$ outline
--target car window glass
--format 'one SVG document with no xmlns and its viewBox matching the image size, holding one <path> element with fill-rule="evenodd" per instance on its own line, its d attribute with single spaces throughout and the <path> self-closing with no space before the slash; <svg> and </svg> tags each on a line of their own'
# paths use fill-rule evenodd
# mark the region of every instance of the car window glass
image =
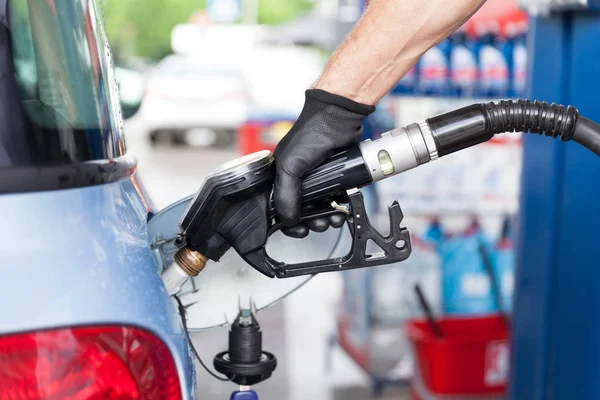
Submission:
<svg viewBox="0 0 600 400">
<path fill-rule="evenodd" d="M 0 25 L 0 93 L 0 146 L 4 147 L 0 155 L 0 167 L 65 164 L 119 157 L 125 153 L 118 96 L 110 56 L 99 16 L 92 0 L 70 1 L 42 0 L 0 0 L 0 16 L 3 9 L 7 25 Z M 12 116 L 8 122 L 6 115 Z"/>
</svg>

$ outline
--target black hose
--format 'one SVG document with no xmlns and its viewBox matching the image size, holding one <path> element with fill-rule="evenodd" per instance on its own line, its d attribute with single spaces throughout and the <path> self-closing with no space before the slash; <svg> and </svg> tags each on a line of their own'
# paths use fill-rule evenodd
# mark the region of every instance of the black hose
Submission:
<svg viewBox="0 0 600 400">
<path fill-rule="evenodd" d="M 578 118 L 578 110 L 571 106 L 566 107 L 552 103 L 552 104 L 537 101 L 531 102 L 528 100 L 519 100 L 515 102 L 511 100 L 503 100 L 497 103 L 490 102 L 482 105 L 488 121 L 490 133 L 495 134 L 507 132 L 525 132 L 534 133 L 564 140 L 570 140 L 573 136 Z"/>
<path fill-rule="evenodd" d="M 572 140 L 580 144 L 593 152 L 598 156 L 600 156 L 600 126 L 594 122 L 584 117 L 580 117 L 577 124 Z"/>
<path fill-rule="evenodd" d="M 507 132 L 527 132 L 557 138 L 563 141 L 574 140 L 600 156 L 600 126 L 586 118 L 580 117 L 577 108 L 570 106 L 566 107 L 552 103 L 524 100 L 503 100 L 498 102 L 492 102 L 472 105 L 427 120 L 435 141 L 438 152 L 440 157 L 489 140 L 496 134 Z"/>
</svg>

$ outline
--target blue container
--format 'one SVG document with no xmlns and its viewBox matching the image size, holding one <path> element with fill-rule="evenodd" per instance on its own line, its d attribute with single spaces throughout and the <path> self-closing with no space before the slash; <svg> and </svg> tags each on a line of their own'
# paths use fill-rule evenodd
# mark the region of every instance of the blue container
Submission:
<svg viewBox="0 0 600 400">
<path fill-rule="evenodd" d="M 508 73 L 507 94 L 510 98 L 515 96 L 513 89 L 514 63 L 514 57 L 515 37 L 509 34 L 500 46 L 500 49 L 506 61 Z"/>
<path fill-rule="evenodd" d="M 525 94 L 526 87 L 527 67 L 528 57 L 526 41 L 526 32 L 522 32 L 515 36 L 513 40 L 512 58 L 511 79 L 511 92 L 514 97 L 523 97 Z"/>
<path fill-rule="evenodd" d="M 512 309 L 512 305 L 514 285 L 515 255 L 511 235 L 511 221 L 509 217 L 505 217 L 502 234 L 496 245 L 496 253 L 494 269 L 496 275 L 499 283 L 502 301 L 503 312 L 510 313 Z"/>
<path fill-rule="evenodd" d="M 392 91 L 393 94 L 411 94 L 415 93 L 418 85 L 418 64 L 412 67 L 393 88 Z"/>
<path fill-rule="evenodd" d="M 497 310 L 492 291 L 492 286 L 481 257 L 479 247 L 482 242 L 489 252 L 493 255 L 493 246 L 475 222 L 466 232 L 448 238 L 441 243 L 439 251 L 442 262 L 442 289 L 443 309 L 446 314 L 457 314 L 462 315 L 491 313 Z"/>
<path fill-rule="evenodd" d="M 479 81 L 477 90 L 477 94 L 485 97 L 500 98 L 507 97 L 509 90 L 509 73 L 508 62 L 501 48 L 502 46 L 497 35 L 497 31 L 493 29 L 489 29 L 479 36 L 479 40 L 480 44 L 477 51 L 477 57 L 479 65 Z"/>
<path fill-rule="evenodd" d="M 444 236 L 442 228 L 440 221 L 436 218 L 434 218 L 431 223 L 427 230 L 423 233 L 423 240 L 433 248 L 437 249 L 442 242 Z"/>
<path fill-rule="evenodd" d="M 451 44 L 449 67 L 450 81 L 450 90 L 452 94 L 461 97 L 474 97 L 478 79 L 478 70 L 477 59 L 474 47 L 469 41 L 468 37 L 464 31 L 458 31 L 450 38 Z"/>
<path fill-rule="evenodd" d="M 451 50 L 451 44 L 450 40 L 446 40 L 427 51 L 421 58 L 418 64 L 418 94 L 437 96 L 444 96 L 450 94 L 449 76 L 449 58 Z"/>
</svg>

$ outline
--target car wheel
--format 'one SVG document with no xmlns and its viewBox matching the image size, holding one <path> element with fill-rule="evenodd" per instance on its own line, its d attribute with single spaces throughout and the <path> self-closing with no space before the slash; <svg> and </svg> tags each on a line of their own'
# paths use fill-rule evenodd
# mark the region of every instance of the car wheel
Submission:
<svg viewBox="0 0 600 400">
<path fill-rule="evenodd" d="M 235 140 L 235 131 L 229 130 L 222 130 L 217 132 L 214 143 L 213 144 L 214 147 L 224 148 L 225 147 L 229 147 L 234 144 Z"/>
<path fill-rule="evenodd" d="M 186 133 L 184 132 L 178 131 L 174 131 L 170 133 L 170 143 L 175 146 L 185 146 L 188 144 L 186 138 Z"/>
<path fill-rule="evenodd" d="M 186 131 L 182 136 L 182 139 L 185 144 L 191 147 L 210 147 L 214 146 L 218 136 L 217 132 L 215 130 L 208 128 L 195 128 Z"/>
<path fill-rule="evenodd" d="M 154 131 L 152 131 L 151 133 L 150 131 L 149 139 L 152 146 L 156 145 L 158 141 L 158 136 L 159 136 L 158 132 Z"/>
</svg>

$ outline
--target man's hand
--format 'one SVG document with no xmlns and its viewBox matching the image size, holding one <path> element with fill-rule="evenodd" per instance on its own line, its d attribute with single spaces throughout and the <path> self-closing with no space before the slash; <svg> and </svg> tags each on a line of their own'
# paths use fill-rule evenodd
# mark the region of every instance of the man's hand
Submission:
<svg viewBox="0 0 600 400">
<path fill-rule="evenodd" d="M 298 119 L 290 131 L 275 148 L 276 177 L 274 191 L 274 199 L 277 212 L 282 222 L 289 227 L 294 226 L 298 221 L 300 215 L 301 203 L 300 185 L 302 176 L 307 172 L 316 167 L 333 155 L 335 151 L 359 142 L 362 132 L 362 120 L 375 110 L 374 106 L 363 105 L 341 96 L 332 94 L 322 90 L 313 89 L 306 91 L 305 105 Z M 312 230 L 321 231 L 326 230 L 330 223 L 335 222 L 320 219 L 310 223 Z M 294 235 L 292 231 L 287 231 L 290 236 L 302 237 L 303 233 Z M 302 232 L 309 232 L 301 227 Z"/>
<path fill-rule="evenodd" d="M 364 14 L 348 36 L 331 57 L 321 77 L 315 87 L 333 93 L 341 95 L 363 104 L 376 104 L 414 65 L 426 51 L 446 38 L 458 28 L 486 2 L 483 0 L 371 0 Z"/>
<path fill-rule="evenodd" d="M 361 19 L 330 59 L 314 90 L 307 90 L 305 106 L 296 124 L 275 150 L 275 159 L 277 168 L 274 195 L 276 209 L 282 221 L 289 227 L 284 233 L 290 236 L 303 237 L 308 234 L 308 229 L 320 231 L 338 221 L 316 220 L 309 224 L 292 227 L 298 220 L 300 209 L 300 182 L 303 175 L 330 157 L 337 150 L 359 141 L 362 131 L 362 120 L 374 110 L 373 106 L 415 64 L 422 54 L 448 36 L 465 22 L 486 0 L 372 0 Z"/>
</svg>

